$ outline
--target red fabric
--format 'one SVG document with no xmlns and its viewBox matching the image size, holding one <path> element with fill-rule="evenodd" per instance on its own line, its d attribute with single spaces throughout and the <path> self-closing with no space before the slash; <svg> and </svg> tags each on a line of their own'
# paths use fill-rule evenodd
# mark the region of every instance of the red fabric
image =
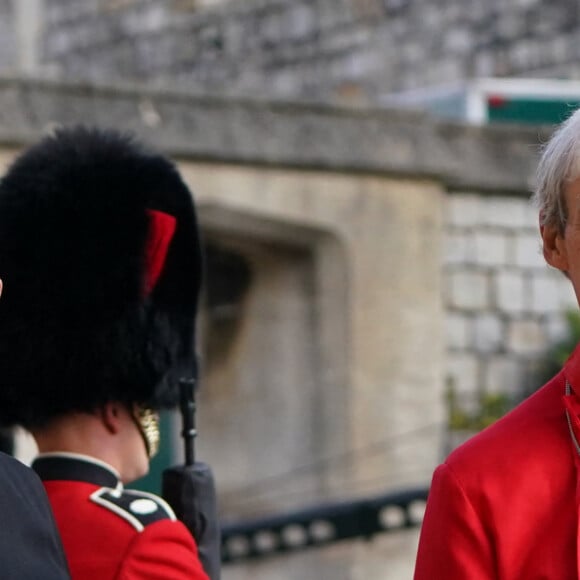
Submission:
<svg viewBox="0 0 580 580">
<path fill-rule="evenodd" d="M 93 484 L 75 481 L 44 481 L 45 486 L 55 517 L 69 565 L 72 580 L 185 580 L 208 580 L 197 557 L 197 550 L 191 535 L 181 522 L 164 519 L 148 525 L 140 532 L 128 522 L 108 509 L 90 501 L 89 496 L 100 487 Z"/>
<path fill-rule="evenodd" d="M 146 210 L 149 217 L 149 226 L 148 237 L 146 245 L 146 273 L 144 283 L 144 292 L 145 296 L 149 295 L 155 286 L 160 276 L 164 266 L 169 246 L 174 235 L 176 227 L 176 220 L 173 216 L 157 210 Z"/>
<path fill-rule="evenodd" d="M 580 357 L 578 348 L 561 373 L 508 415 L 453 452 L 442 466 L 435 471 L 420 539 L 414 580 L 532 580 L 536 579 L 569 580 L 580 578 L 579 551 L 579 497 L 578 490 L 580 458 L 572 442 L 565 411 L 567 407 L 573 411 L 573 426 L 580 442 L 580 401 L 576 395 L 564 400 L 566 378 L 580 394 Z"/>
</svg>

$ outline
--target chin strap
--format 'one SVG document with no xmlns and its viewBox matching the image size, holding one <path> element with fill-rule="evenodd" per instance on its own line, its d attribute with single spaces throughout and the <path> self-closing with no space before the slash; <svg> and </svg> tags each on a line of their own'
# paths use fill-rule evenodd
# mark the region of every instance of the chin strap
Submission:
<svg viewBox="0 0 580 580">
<path fill-rule="evenodd" d="M 160 437 L 159 416 L 157 412 L 147 407 L 136 406 L 133 410 L 133 416 L 143 438 L 149 459 L 153 458 L 157 453 L 159 449 Z"/>
</svg>

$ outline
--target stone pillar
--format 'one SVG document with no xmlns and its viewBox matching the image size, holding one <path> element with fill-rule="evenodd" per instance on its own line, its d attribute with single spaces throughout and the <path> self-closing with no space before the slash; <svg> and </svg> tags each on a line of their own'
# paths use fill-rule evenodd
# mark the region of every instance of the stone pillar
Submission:
<svg viewBox="0 0 580 580">
<path fill-rule="evenodd" d="M 441 457 L 443 412 L 443 316 L 441 296 L 441 232 L 443 192 L 435 182 L 331 172 L 242 167 L 182 162 L 180 166 L 197 197 L 203 227 L 210 238 L 237 248 L 255 265 L 256 279 L 246 299 L 247 315 L 231 358 L 206 378 L 200 416 L 200 454 L 212 460 L 223 495 L 226 513 L 248 516 L 275 512 L 331 498 L 355 497 L 429 482 L 434 463 Z M 325 577 L 331 560 L 336 564 L 334 579 L 370 578 L 377 565 L 371 546 L 352 543 L 322 550 L 253 565 L 228 567 L 229 578 Z M 397 574 L 413 565 L 414 534 L 402 552 L 391 542 L 381 543 Z M 396 579 L 385 568 L 379 577 Z"/>
<path fill-rule="evenodd" d="M 29 76 L 33 76 L 39 72 L 41 36 L 43 29 L 43 0 L 18 0 L 14 2 L 14 24 L 17 36 L 18 56 L 18 67 L 20 75 Z"/>
</svg>

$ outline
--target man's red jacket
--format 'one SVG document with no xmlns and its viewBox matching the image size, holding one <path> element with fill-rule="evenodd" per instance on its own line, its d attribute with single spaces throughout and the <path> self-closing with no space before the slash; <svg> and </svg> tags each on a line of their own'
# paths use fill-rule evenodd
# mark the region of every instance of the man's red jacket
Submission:
<svg viewBox="0 0 580 580">
<path fill-rule="evenodd" d="M 580 474 L 580 349 L 578 346 L 561 372 L 553 379 L 510 413 L 454 451 L 435 472 L 421 534 L 414 578 L 420 580 L 568 580 L 580 578 L 579 540 Z"/>
<path fill-rule="evenodd" d="M 43 481 L 59 530 L 73 580 L 208 580 L 197 556 L 197 548 L 191 535 L 182 523 L 176 520 L 171 508 L 160 498 L 152 494 L 124 489 L 115 471 L 106 464 L 89 457 L 63 453 L 43 454 L 33 463 L 33 467 Z"/>
</svg>

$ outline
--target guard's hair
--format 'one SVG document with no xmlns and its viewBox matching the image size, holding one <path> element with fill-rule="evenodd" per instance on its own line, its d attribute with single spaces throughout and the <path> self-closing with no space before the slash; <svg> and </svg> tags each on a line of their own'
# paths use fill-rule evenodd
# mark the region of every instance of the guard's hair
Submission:
<svg viewBox="0 0 580 580">
<path fill-rule="evenodd" d="M 39 427 L 58 416 L 74 411 L 92 411 L 109 401 L 147 404 L 157 409 L 177 403 L 177 380 L 182 374 L 191 375 L 194 363 L 194 338 L 195 316 L 201 276 L 201 262 L 198 232 L 192 197 L 173 164 L 162 156 L 139 145 L 131 136 L 111 130 L 77 127 L 59 129 L 18 157 L 0 183 L 0 277 L 4 282 L 4 292 L 0 301 L 0 423 Z M 177 218 L 176 229 L 163 270 L 152 292 L 144 296 L 143 287 L 149 209 L 163 211 Z"/>
</svg>

